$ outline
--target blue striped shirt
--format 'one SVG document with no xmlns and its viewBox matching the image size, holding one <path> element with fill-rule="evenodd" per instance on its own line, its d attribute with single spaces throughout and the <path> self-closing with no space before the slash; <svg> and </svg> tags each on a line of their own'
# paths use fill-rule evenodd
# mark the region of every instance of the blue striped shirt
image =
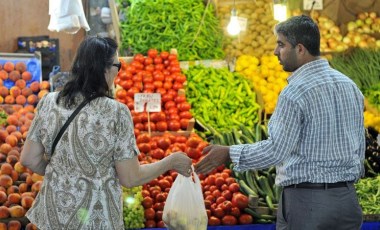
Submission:
<svg viewBox="0 0 380 230">
<path fill-rule="evenodd" d="M 321 183 L 329 183 L 358 180 L 364 171 L 363 163 L 365 151 L 365 131 L 363 121 L 363 95 L 351 79 L 331 68 L 326 60 L 320 59 L 306 64 L 296 70 L 288 79 L 288 85 L 280 94 L 275 111 L 270 119 L 268 126 L 269 139 L 254 144 L 234 145 L 230 147 L 230 156 L 236 170 L 240 171 L 267 168 L 275 164 L 277 173 L 276 184 L 282 186 L 304 182 Z"/>
</svg>

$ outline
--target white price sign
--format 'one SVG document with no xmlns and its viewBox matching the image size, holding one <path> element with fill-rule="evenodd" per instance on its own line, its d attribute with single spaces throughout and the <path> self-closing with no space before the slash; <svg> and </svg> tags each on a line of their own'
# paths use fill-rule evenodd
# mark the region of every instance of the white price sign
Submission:
<svg viewBox="0 0 380 230">
<path fill-rule="evenodd" d="M 146 111 L 149 112 L 160 112 L 161 110 L 161 94 L 159 93 L 136 93 L 134 96 L 134 110 L 137 112 L 143 112 L 145 109 L 145 105 L 146 107 Z"/>
<path fill-rule="evenodd" d="M 238 21 L 241 29 L 241 31 L 246 31 L 247 25 L 247 23 L 248 19 L 243 17 L 238 17 Z"/>
</svg>

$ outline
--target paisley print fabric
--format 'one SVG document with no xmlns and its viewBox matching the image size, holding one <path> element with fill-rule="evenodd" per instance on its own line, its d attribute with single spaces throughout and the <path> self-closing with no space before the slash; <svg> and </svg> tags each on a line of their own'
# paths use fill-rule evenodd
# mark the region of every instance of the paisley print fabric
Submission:
<svg viewBox="0 0 380 230">
<path fill-rule="evenodd" d="M 133 129 L 133 124 L 129 110 L 126 106 L 114 100 L 105 97 L 94 99 L 82 109 L 69 126 L 58 143 L 53 157 L 51 153 L 52 141 L 75 108 L 71 110 L 67 110 L 61 105 L 55 103 L 58 93 L 48 93 L 38 104 L 37 113 L 28 132 L 28 138 L 33 141 L 42 143 L 50 163 L 47 165 L 43 184 L 33 206 L 26 215 L 32 223 L 36 224 L 39 229 L 92 229 L 97 230 L 124 229 L 122 213 L 122 194 L 121 187 L 117 178 L 115 167 L 115 161 L 129 159 L 138 154 Z M 78 98 L 77 106 L 84 98 Z"/>
</svg>

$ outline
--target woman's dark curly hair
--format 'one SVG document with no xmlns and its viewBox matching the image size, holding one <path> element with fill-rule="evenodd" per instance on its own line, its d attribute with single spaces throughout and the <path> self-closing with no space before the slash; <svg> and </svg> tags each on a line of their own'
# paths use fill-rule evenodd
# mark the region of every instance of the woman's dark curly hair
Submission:
<svg viewBox="0 0 380 230">
<path fill-rule="evenodd" d="M 78 49 L 73 63 L 71 69 L 71 78 L 64 86 L 57 98 L 57 104 L 62 100 L 65 107 L 70 108 L 75 105 L 75 98 L 79 93 L 87 99 L 91 96 L 95 94 L 99 96 L 108 96 L 110 90 L 105 77 L 105 73 L 106 69 L 111 68 L 114 61 L 114 57 L 117 51 L 117 44 L 112 38 L 92 37 L 87 37 L 80 45 Z"/>
</svg>

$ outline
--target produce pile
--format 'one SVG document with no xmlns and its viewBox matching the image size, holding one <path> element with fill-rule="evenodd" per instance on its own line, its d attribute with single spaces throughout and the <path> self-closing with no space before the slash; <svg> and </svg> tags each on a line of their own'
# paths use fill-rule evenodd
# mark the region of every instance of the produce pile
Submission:
<svg viewBox="0 0 380 230">
<path fill-rule="evenodd" d="M 236 63 L 235 70 L 243 75 L 252 82 L 255 90 L 260 96 L 263 101 L 264 110 L 266 114 L 273 114 L 277 101 L 279 95 L 282 90 L 287 84 L 287 78 L 290 73 L 283 71 L 282 65 L 279 62 L 277 56 L 273 55 L 264 55 L 260 57 L 246 55 L 242 55 L 237 59 Z"/>
<path fill-rule="evenodd" d="M 272 54 L 276 44 L 276 38 L 273 33 L 273 26 L 279 22 L 273 19 L 273 0 L 257 0 L 253 1 L 247 0 L 236 0 L 236 2 L 231 0 L 232 1 L 219 1 L 217 11 L 221 25 L 224 29 L 224 35 L 226 38 L 224 48 L 227 57 L 238 57 L 243 54 L 248 55 L 253 55 L 259 57 L 265 54 Z M 242 31 L 237 37 L 231 37 L 226 30 L 228 24 L 230 20 L 231 11 L 235 3 L 238 17 L 247 18 L 247 27 L 245 31 Z"/>
<path fill-rule="evenodd" d="M 122 68 L 115 80 L 115 84 L 119 86 L 116 91 L 115 95 L 117 100 L 127 105 L 131 112 L 135 128 L 135 134 L 144 131 L 158 131 L 162 132 L 167 131 L 172 131 L 187 130 L 192 115 L 189 111 L 191 106 L 187 101 L 185 95 L 179 95 L 178 91 L 183 88 L 186 81 L 186 76 L 181 73 L 177 56 L 166 51 L 159 52 L 155 49 L 150 49 L 146 57 L 141 54 L 136 54 L 131 62 L 129 63 L 122 59 Z M 162 107 L 161 112 L 151 112 L 148 123 L 148 114 L 146 111 L 142 112 L 134 112 L 134 95 L 137 93 L 159 93 L 161 96 Z"/>
<path fill-rule="evenodd" d="M 252 89 L 251 84 L 240 74 L 235 72 L 231 72 L 226 68 L 214 69 L 216 68 L 199 66 L 193 66 L 184 72 L 188 80 L 186 87 L 186 96 L 192 107 L 191 111 L 194 117 L 202 123 L 206 123 L 218 130 L 229 130 L 242 124 L 246 126 L 252 126 L 258 122 L 260 105 L 256 104 L 256 94 Z"/>
<path fill-rule="evenodd" d="M 380 198 L 379 200 L 380 192 L 380 176 L 375 177 L 371 178 L 366 178 L 362 179 L 356 184 L 355 185 L 359 201 L 360 204 L 364 215 L 369 214 L 379 214 Z"/>
<path fill-rule="evenodd" d="M 124 225 L 126 229 L 137 229 L 144 228 L 144 208 L 142 205 L 143 198 L 142 195 L 142 186 L 138 186 L 130 189 L 123 187 L 123 209 L 124 221 Z"/>
<path fill-rule="evenodd" d="M 126 14 L 126 20 L 121 22 L 121 30 L 122 48 L 129 51 L 129 54 L 134 54 L 141 53 L 146 54 L 149 49 L 153 47 L 159 50 L 169 50 L 175 47 L 180 54 L 179 59 L 187 61 L 193 60 L 212 59 L 221 59 L 225 56 L 222 48 L 223 34 L 215 14 L 213 5 L 208 3 L 205 7 L 203 0 L 130 0 L 130 6 L 126 8 L 121 9 Z"/>
<path fill-rule="evenodd" d="M 377 132 L 371 128 L 367 128 L 369 129 L 366 132 L 366 140 L 365 161 L 365 176 L 368 177 L 373 177 L 379 175 L 380 171 L 380 147 L 378 143 L 376 137 L 377 139 L 378 132 Z"/>
</svg>

